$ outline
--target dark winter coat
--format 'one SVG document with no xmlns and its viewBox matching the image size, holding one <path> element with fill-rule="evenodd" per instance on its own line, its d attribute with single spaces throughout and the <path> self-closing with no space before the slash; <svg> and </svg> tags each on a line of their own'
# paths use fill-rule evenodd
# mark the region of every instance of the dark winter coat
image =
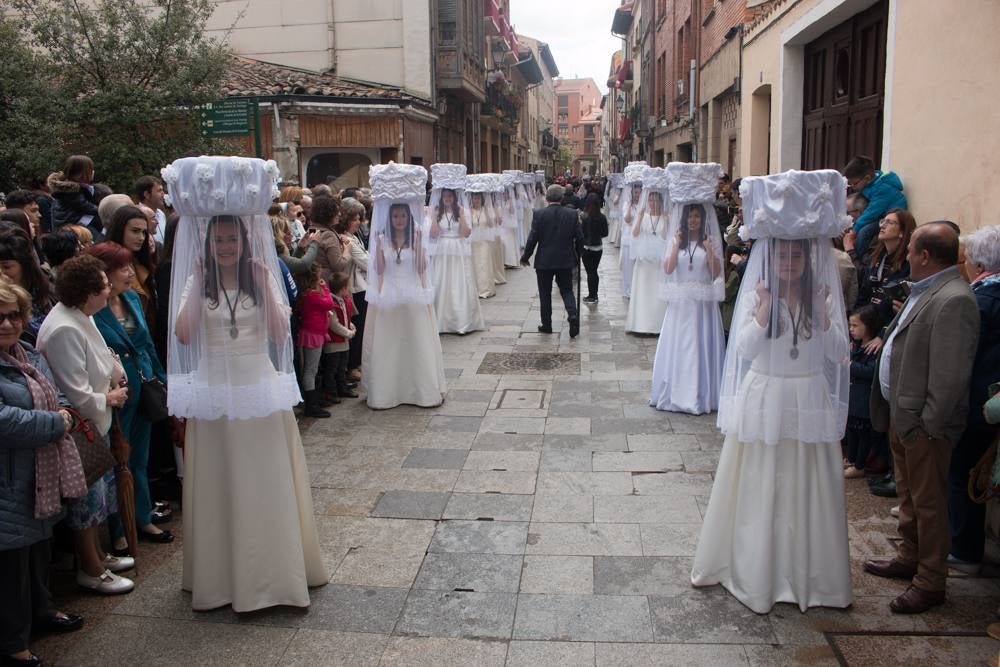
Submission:
<svg viewBox="0 0 1000 667">
<path fill-rule="evenodd" d="M 602 246 L 603 242 L 603 238 L 607 237 L 609 233 L 609 228 L 607 218 L 599 212 L 595 215 L 591 216 L 587 214 L 583 214 L 582 218 L 583 234 L 584 237 L 583 246 Z"/>
<path fill-rule="evenodd" d="M 8 362 L 0 360 L 0 550 L 8 550 L 30 545 L 50 537 L 52 527 L 61 517 L 61 513 L 43 520 L 34 519 L 35 497 L 35 448 L 53 443 L 65 434 L 64 422 L 59 413 L 46 410 L 35 410 L 33 400 L 22 371 Z M 29 362 L 38 369 L 55 385 L 51 372 L 44 357 L 29 344 L 20 342 Z M 65 399 L 60 395 L 60 403 L 66 404 Z"/>
<path fill-rule="evenodd" d="M 81 219 L 85 216 L 93 216 L 85 226 L 101 234 L 101 223 L 98 217 L 98 208 L 95 202 L 92 188 L 70 180 L 66 180 L 62 172 L 55 172 L 48 177 L 48 183 L 54 202 L 51 209 L 51 224 L 53 230 L 72 224 L 81 224 Z"/>
<path fill-rule="evenodd" d="M 880 276 L 878 266 L 873 267 L 869 264 L 863 271 L 860 278 L 860 287 L 857 302 L 857 308 L 866 305 L 873 305 L 878 310 L 883 326 L 887 325 L 895 316 L 895 312 L 892 307 L 892 299 L 884 290 L 888 287 L 909 279 L 910 269 L 908 262 L 904 260 L 898 271 L 892 271 L 887 263 Z"/>
<path fill-rule="evenodd" d="M 867 354 L 862 346 L 856 345 L 851 351 L 849 408 L 848 413 L 849 417 L 870 419 L 870 411 L 869 407 L 872 382 L 876 371 L 877 353 Z"/>
<path fill-rule="evenodd" d="M 982 281 L 973 284 L 972 288 L 981 317 L 981 324 L 978 344 L 970 382 L 970 409 L 967 426 L 971 430 L 990 430 L 994 428 L 986 423 L 983 414 L 983 407 L 988 398 L 988 388 L 1000 375 L 1000 274 L 995 274 Z"/>
</svg>

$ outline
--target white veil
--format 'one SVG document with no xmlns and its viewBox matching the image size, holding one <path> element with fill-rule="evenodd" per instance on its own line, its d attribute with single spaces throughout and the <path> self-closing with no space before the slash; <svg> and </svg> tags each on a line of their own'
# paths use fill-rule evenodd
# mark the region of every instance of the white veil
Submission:
<svg viewBox="0 0 1000 667">
<path fill-rule="evenodd" d="M 500 176 L 500 182 L 502 189 L 496 193 L 494 204 L 500 219 L 499 227 L 511 229 L 517 229 L 520 225 L 520 217 L 523 212 L 523 200 L 519 193 L 519 185 L 517 181 L 517 176 L 508 170 L 503 172 Z"/>
<path fill-rule="evenodd" d="M 467 206 L 466 217 L 472 229 L 470 240 L 476 242 L 491 242 L 496 238 L 497 230 L 495 223 L 495 213 L 493 209 L 493 191 L 497 185 L 495 175 L 489 174 L 476 174 L 467 176 L 465 185 Z"/>
<path fill-rule="evenodd" d="M 637 217 L 641 207 L 643 182 L 642 175 L 647 166 L 644 161 L 631 162 L 627 165 L 623 174 L 623 191 L 620 200 L 621 212 L 620 216 L 623 222 L 621 237 L 621 246 L 628 249 L 631 245 L 631 233 L 633 229 L 632 225 Z"/>
<path fill-rule="evenodd" d="M 669 179 L 669 226 L 663 278 L 660 287 L 660 297 L 669 302 L 675 300 L 722 301 L 725 297 L 723 247 L 719 225 L 713 204 L 717 182 L 722 173 L 721 165 L 714 163 L 683 163 L 671 162 L 666 169 Z"/>
<path fill-rule="evenodd" d="M 429 274 L 426 231 L 423 219 L 427 174 L 423 166 L 391 163 L 371 166 L 369 175 L 374 203 L 371 222 L 369 276 L 366 301 L 386 308 L 401 304 L 430 304 L 434 302 L 434 288 Z"/>
<path fill-rule="evenodd" d="M 669 217 L 668 212 L 669 182 L 666 170 L 658 167 L 645 167 L 642 172 L 642 192 L 636 214 L 629 232 L 632 258 L 647 261 L 662 262 L 666 254 L 666 244 Z"/>
<path fill-rule="evenodd" d="M 844 306 L 838 268 L 831 251 L 831 238 L 839 234 L 850 221 L 845 214 L 846 182 L 837 171 L 824 170 L 809 172 L 793 171 L 770 176 L 743 178 L 740 190 L 746 214 L 746 229 L 754 242 L 734 310 L 720 395 L 719 426 L 724 433 L 737 435 L 740 442 L 760 442 L 771 445 L 784 441 L 807 443 L 839 442 L 845 430 L 848 403 L 850 358 Z"/>
<path fill-rule="evenodd" d="M 293 407 L 300 399 L 292 362 L 292 341 L 290 331 L 290 311 L 275 250 L 273 231 L 266 213 L 277 191 L 278 168 L 274 162 L 248 158 L 204 156 L 177 160 L 161 171 L 179 217 L 173 253 L 167 354 L 169 411 L 173 416 L 204 419 L 261 417 Z"/>
<path fill-rule="evenodd" d="M 428 231 L 428 254 L 433 257 L 442 254 L 453 255 L 471 255 L 471 242 L 469 238 L 472 232 L 466 212 L 468 203 L 465 190 L 466 180 L 466 166 L 461 164 L 439 163 L 431 166 L 432 187 L 428 209 L 428 219 L 426 224 Z M 450 206 L 443 204 L 442 199 L 453 198 Z"/>
</svg>

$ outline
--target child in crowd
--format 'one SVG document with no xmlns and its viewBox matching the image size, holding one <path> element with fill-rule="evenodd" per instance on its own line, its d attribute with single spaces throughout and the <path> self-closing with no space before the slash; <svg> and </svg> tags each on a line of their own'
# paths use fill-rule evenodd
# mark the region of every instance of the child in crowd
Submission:
<svg viewBox="0 0 1000 667">
<path fill-rule="evenodd" d="M 319 265 L 315 264 L 308 272 L 295 277 L 299 286 L 298 308 L 300 315 L 300 322 L 296 343 L 301 350 L 302 368 L 301 384 L 305 403 L 304 416 L 326 418 L 332 415 L 324 409 L 320 402 L 320 394 L 316 387 L 316 380 L 325 344 L 331 341 L 328 329 L 328 313 L 334 308 L 334 301 L 327 285 L 319 276 Z"/>
<path fill-rule="evenodd" d="M 852 231 L 856 236 L 854 243 L 857 257 L 864 260 L 878 233 L 880 221 L 886 213 L 892 209 L 907 209 L 907 202 L 903 192 L 903 185 L 899 177 L 894 172 L 877 170 L 873 159 L 866 156 L 856 156 L 843 168 L 842 173 L 847 180 L 851 192 L 861 194 L 867 202 L 867 206 L 854 222 Z"/>
<path fill-rule="evenodd" d="M 331 276 L 330 289 L 332 293 L 333 308 L 329 316 L 329 341 L 324 347 L 324 353 L 333 355 L 332 362 L 325 367 L 324 390 L 329 393 L 331 402 L 340 404 L 340 398 L 358 398 L 357 394 L 347 381 L 347 371 L 350 343 L 356 332 L 355 326 L 351 321 L 355 313 L 350 287 L 349 276 L 345 273 L 337 272 Z"/>
<path fill-rule="evenodd" d="M 872 382 L 876 369 L 877 353 L 868 353 L 865 348 L 881 329 L 882 325 L 878 311 L 874 306 L 865 305 L 850 315 L 848 329 L 852 341 L 850 375 L 850 390 L 847 429 L 846 428 L 847 456 L 844 460 L 844 477 L 848 479 L 865 477 L 866 462 L 870 454 L 874 453 L 879 435 L 873 431 L 869 409 L 869 402 Z"/>
</svg>

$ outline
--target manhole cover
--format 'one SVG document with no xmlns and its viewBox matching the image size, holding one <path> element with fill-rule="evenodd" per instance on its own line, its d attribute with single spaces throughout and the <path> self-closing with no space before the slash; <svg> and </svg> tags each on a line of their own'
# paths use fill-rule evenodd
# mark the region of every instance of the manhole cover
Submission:
<svg viewBox="0 0 1000 667">
<path fill-rule="evenodd" d="M 579 375 L 581 371 L 580 353 L 536 353 L 522 352 L 506 353 L 488 352 L 485 356 L 476 374 L 559 375 Z"/>
<path fill-rule="evenodd" d="M 505 389 L 502 392 L 498 408 L 503 409 L 543 409 L 546 390 L 525 390 Z"/>
</svg>

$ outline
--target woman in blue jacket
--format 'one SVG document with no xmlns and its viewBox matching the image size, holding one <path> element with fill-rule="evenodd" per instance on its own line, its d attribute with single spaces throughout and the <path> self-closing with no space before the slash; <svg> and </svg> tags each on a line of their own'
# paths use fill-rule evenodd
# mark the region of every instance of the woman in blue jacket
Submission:
<svg viewBox="0 0 1000 667">
<path fill-rule="evenodd" d="M 166 544 L 174 539 L 170 530 L 161 530 L 151 522 L 152 504 L 147 473 L 150 442 L 151 422 L 139 412 L 142 378 L 150 379 L 155 377 L 166 383 L 165 373 L 158 359 L 152 337 L 146 322 L 139 297 L 131 288 L 135 275 L 132 265 L 132 253 L 126 248 L 114 242 L 104 242 L 89 248 L 86 252 L 104 263 L 111 290 L 107 306 L 93 316 L 97 327 L 108 346 L 118 355 L 126 372 L 129 387 L 133 388 L 119 414 L 121 428 L 131 447 L 128 464 L 135 481 L 135 508 L 139 539 Z M 127 545 L 120 520 L 113 517 L 109 524 L 114 542 L 113 551 L 117 556 L 131 547 L 133 555 L 135 545 Z"/>
</svg>

